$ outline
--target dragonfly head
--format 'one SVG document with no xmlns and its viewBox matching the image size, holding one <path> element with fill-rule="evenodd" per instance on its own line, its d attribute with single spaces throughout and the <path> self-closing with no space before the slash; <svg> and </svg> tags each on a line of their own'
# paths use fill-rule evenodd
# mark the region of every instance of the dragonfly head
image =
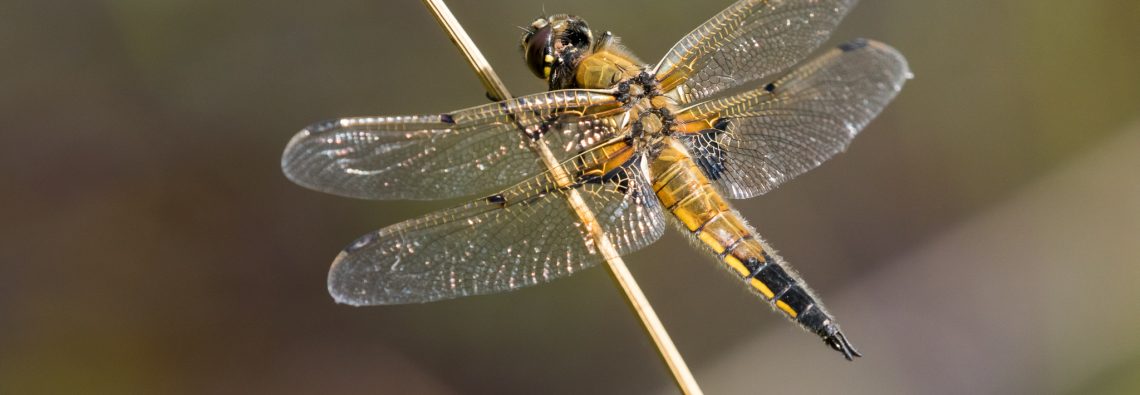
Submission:
<svg viewBox="0 0 1140 395">
<path fill-rule="evenodd" d="M 540 17 L 533 22 L 523 35 L 521 45 L 526 63 L 533 73 L 540 78 L 549 81 L 554 72 L 561 67 L 573 67 L 577 60 L 590 49 L 593 39 L 592 33 L 584 20 L 575 16 L 563 14 Z"/>
</svg>

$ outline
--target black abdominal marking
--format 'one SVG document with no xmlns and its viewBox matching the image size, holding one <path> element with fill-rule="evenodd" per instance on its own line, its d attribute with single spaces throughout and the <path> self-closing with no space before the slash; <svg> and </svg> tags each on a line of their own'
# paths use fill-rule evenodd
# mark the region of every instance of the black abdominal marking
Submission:
<svg viewBox="0 0 1140 395">
<path fill-rule="evenodd" d="M 767 286 L 774 294 L 773 300 L 778 299 L 791 287 L 796 283 L 779 264 L 766 264 L 761 267 L 754 275 L 753 277 L 759 280 Z"/>
</svg>

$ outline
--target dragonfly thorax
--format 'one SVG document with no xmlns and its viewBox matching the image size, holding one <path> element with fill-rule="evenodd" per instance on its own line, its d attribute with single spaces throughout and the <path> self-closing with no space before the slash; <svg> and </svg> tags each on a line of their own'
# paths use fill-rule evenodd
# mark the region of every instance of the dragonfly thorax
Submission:
<svg viewBox="0 0 1140 395">
<path fill-rule="evenodd" d="M 661 94 L 657 81 L 646 70 L 634 77 L 618 83 L 616 96 L 629 110 L 629 137 L 642 143 L 647 143 L 651 146 L 670 134 L 675 123 L 676 104 L 673 100 Z"/>
</svg>

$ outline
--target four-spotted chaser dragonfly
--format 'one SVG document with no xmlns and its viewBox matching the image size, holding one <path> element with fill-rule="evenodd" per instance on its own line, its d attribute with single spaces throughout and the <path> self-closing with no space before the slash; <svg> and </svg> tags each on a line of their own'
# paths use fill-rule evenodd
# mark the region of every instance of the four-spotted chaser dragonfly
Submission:
<svg viewBox="0 0 1140 395">
<path fill-rule="evenodd" d="M 474 195 L 484 196 L 469 203 L 381 229 L 357 239 L 335 258 L 328 279 L 329 292 L 340 302 L 355 305 L 415 303 L 512 290 L 561 278 L 604 260 L 565 198 L 569 191 L 578 190 L 621 255 L 640 249 L 656 241 L 673 221 L 764 300 L 850 359 L 858 354 L 814 294 L 727 201 L 761 195 L 843 151 L 859 131 L 896 95 L 910 74 L 904 57 L 886 44 L 863 39 L 847 42 L 781 75 L 774 74 L 798 63 L 825 41 L 856 0 L 741 0 L 684 36 L 656 65 L 646 66 L 607 32 L 597 39 L 584 20 L 567 14 L 541 17 L 528 27 L 521 44 L 528 68 L 548 82 L 550 91 L 441 114 L 345 118 L 316 123 L 298 133 L 288 144 L 282 160 L 283 172 L 294 182 L 319 191 L 365 199 L 438 199 Z M 545 143 L 558 157 L 567 177 L 554 177 L 531 149 Z"/>
</svg>

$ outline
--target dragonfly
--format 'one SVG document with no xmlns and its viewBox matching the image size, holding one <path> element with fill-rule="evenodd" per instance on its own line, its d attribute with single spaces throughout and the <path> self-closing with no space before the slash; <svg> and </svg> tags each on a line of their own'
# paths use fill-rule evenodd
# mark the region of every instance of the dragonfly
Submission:
<svg viewBox="0 0 1140 395">
<path fill-rule="evenodd" d="M 465 204 L 388 226 L 358 238 L 335 257 L 328 278 L 328 290 L 337 302 L 358 306 L 418 303 L 515 290 L 562 278 L 602 262 L 604 257 L 566 199 L 575 190 L 621 255 L 632 253 L 658 240 L 672 223 L 768 304 L 850 360 L 860 355 L 816 295 L 729 202 L 758 196 L 815 167 L 841 151 L 892 100 L 911 76 L 904 56 L 886 44 L 866 39 L 851 40 L 806 61 L 828 38 L 856 0 L 739 0 L 682 38 L 654 66 L 643 63 L 609 31 L 596 37 L 584 19 L 564 14 L 541 16 L 525 29 L 520 45 L 528 68 L 551 90 L 440 114 L 341 118 L 315 123 L 293 136 L 282 157 L 283 173 L 295 183 L 319 191 L 355 198 L 428 200 L 478 196 Z M 548 168 L 535 154 L 536 145 L 545 145 L 556 157 L 559 169 Z"/>
</svg>

